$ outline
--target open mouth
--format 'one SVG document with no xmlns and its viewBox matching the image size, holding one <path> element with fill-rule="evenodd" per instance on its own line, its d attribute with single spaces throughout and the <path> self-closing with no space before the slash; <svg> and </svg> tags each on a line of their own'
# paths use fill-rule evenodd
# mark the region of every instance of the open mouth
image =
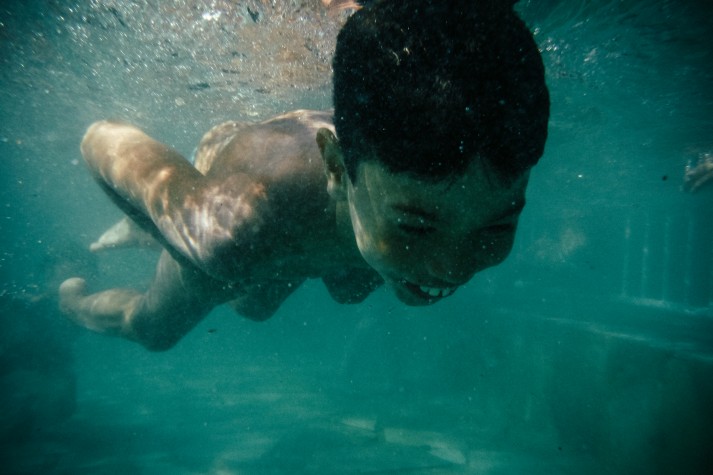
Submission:
<svg viewBox="0 0 713 475">
<path fill-rule="evenodd" d="M 438 299 L 444 298 L 452 294 L 456 289 L 456 287 L 432 287 L 414 284 L 407 281 L 402 281 L 405 287 L 412 293 L 423 299 L 431 301 Z"/>
</svg>

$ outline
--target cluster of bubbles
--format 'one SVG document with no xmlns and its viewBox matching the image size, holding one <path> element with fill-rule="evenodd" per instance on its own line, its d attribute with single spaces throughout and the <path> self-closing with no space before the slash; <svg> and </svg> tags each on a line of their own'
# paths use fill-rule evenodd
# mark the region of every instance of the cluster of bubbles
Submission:
<svg viewBox="0 0 713 475">
<path fill-rule="evenodd" d="M 4 79 L 17 82 L 57 101 L 71 104 L 81 97 L 85 107 L 94 108 L 94 115 L 118 114 L 129 120 L 151 120 L 153 116 L 176 115 L 184 105 L 193 115 L 202 110 L 209 116 L 245 118 L 270 114 L 282 104 L 316 91 L 328 95 L 331 76 L 331 59 L 338 31 L 350 13 L 349 9 L 328 9 L 322 0 L 302 0 L 280 1 L 256 0 L 236 2 L 226 0 L 161 2 L 153 0 L 122 1 L 114 0 L 93 0 L 89 2 L 64 2 L 41 0 L 42 8 L 19 4 L 2 17 Z"/>
</svg>

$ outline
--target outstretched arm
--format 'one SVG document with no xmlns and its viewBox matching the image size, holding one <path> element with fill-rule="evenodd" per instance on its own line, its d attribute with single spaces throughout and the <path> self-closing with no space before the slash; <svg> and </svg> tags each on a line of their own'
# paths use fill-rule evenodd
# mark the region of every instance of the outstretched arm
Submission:
<svg viewBox="0 0 713 475">
<path fill-rule="evenodd" d="M 698 161 L 695 166 L 690 165 L 686 166 L 684 177 L 684 189 L 692 193 L 696 192 L 700 187 L 709 182 L 713 181 L 713 154 L 706 153 L 700 155 Z"/>
</svg>

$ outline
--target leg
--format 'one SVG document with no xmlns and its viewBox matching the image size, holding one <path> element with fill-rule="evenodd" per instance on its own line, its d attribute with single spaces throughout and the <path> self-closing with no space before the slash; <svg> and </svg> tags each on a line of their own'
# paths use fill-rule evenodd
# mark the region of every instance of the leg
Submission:
<svg viewBox="0 0 713 475">
<path fill-rule="evenodd" d="M 69 279 L 60 286 L 60 308 L 70 319 L 87 328 L 105 334 L 123 337 L 140 343 L 148 349 L 157 351 L 169 349 L 174 345 L 209 313 L 215 306 L 232 298 L 236 294 L 232 288 L 211 278 L 192 266 L 179 264 L 165 250 L 160 257 L 156 275 L 148 291 L 144 294 L 128 289 L 113 289 L 89 295 L 85 294 L 85 282 L 78 278 Z"/>
</svg>

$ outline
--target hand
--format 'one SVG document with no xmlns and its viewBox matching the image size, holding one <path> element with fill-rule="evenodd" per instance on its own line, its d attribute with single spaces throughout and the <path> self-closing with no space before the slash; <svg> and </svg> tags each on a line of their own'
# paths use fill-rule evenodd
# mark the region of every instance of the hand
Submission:
<svg viewBox="0 0 713 475">
<path fill-rule="evenodd" d="M 699 189 L 702 186 L 710 181 L 713 181 L 713 153 L 704 153 L 699 155 L 698 160 L 694 167 L 690 162 L 686 167 L 684 175 L 684 190 L 693 193 Z"/>
</svg>

